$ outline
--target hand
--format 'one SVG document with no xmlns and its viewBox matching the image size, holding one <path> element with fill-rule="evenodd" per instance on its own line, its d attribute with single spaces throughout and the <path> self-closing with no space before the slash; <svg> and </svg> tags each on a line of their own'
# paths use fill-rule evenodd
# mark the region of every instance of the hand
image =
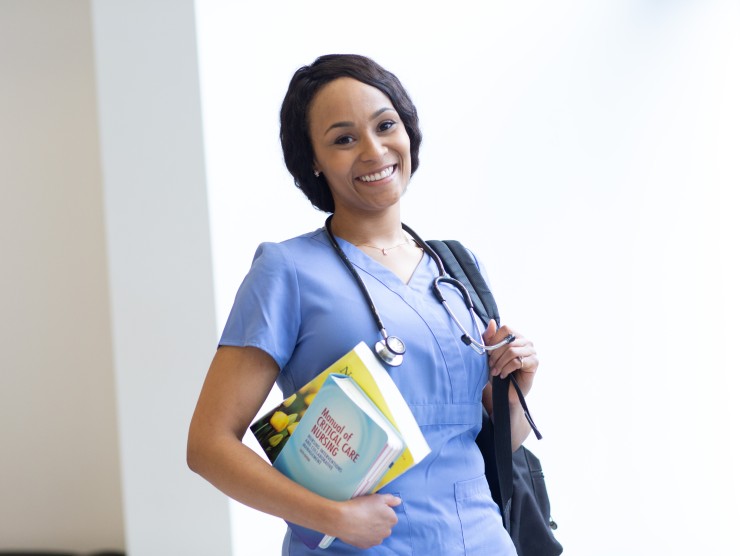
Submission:
<svg viewBox="0 0 740 556">
<path fill-rule="evenodd" d="M 492 345 L 503 340 L 509 333 L 517 337 L 514 341 L 490 353 L 488 357 L 490 376 L 499 376 L 503 378 L 513 374 L 525 397 L 531 389 L 539 363 L 533 343 L 505 325 L 498 329 L 494 320 L 491 320 L 483 335 L 484 343 L 488 345 Z"/>
<path fill-rule="evenodd" d="M 340 520 L 335 524 L 339 534 L 329 533 L 349 544 L 362 549 L 366 549 L 382 543 L 385 538 L 389 536 L 398 519 L 395 512 L 392 508 L 401 504 L 402 499 L 390 494 L 370 494 L 372 495 L 361 496 L 341 503 L 343 507 Z"/>
</svg>

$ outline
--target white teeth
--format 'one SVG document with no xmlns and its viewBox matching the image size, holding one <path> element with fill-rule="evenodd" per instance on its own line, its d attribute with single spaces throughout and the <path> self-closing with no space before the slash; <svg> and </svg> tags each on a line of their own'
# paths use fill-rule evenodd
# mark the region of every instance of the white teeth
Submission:
<svg viewBox="0 0 740 556">
<path fill-rule="evenodd" d="M 359 179 L 364 182 L 372 182 L 377 181 L 389 176 L 394 171 L 394 166 L 391 166 L 379 172 L 362 176 L 360 176 Z"/>
</svg>

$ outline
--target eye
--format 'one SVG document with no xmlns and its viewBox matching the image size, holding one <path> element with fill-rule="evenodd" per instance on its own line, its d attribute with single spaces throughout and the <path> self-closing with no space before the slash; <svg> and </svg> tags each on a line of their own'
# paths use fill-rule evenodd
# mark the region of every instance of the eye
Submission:
<svg viewBox="0 0 740 556">
<path fill-rule="evenodd" d="M 381 132 L 390 130 L 391 129 L 396 126 L 396 122 L 393 120 L 385 120 L 379 124 L 378 129 Z"/>
<path fill-rule="evenodd" d="M 347 135 L 343 135 L 338 137 L 334 140 L 334 144 L 341 145 L 346 145 L 350 144 L 354 142 L 354 138 L 351 136 Z"/>
</svg>

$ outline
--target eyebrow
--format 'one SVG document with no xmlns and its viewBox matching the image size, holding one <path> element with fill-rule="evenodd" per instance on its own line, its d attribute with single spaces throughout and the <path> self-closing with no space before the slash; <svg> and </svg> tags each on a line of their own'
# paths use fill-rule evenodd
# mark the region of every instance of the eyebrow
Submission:
<svg viewBox="0 0 740 556">
<path fill-rule="evenodd" d="M 326 130 L 324 134 L 325 135 L 331 131 L 332 129 L 346 127 L 350 127 L 354 126 L 354 123 L 350 121 L 341 121 L 331 124 Z M 370 120 L 372 120 L 376 118 L 386 111 L 394 111 L 393 107 L 382 107 L 372 114 Z"/>
</svg>

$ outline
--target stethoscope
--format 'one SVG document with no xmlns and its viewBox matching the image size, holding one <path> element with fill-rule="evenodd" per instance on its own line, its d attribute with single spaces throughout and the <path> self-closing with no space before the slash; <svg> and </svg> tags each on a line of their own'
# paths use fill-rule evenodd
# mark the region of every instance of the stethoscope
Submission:
<svg viewBox="0 0 740 556">
<path fill-rule="evenodd" d="M 453 321 L 462 333 L 461 341 L 481 355 L 499 348 L 515 340 L 514 335 L 509 335 L 501 341 L 496 344 L 488 346 L 483 343 L 483 332 L 474 311 L 474 306 L 467 288 L 459 281 L 447 275 L 444 266 L 440 257 L 419 235 L 406 225 L 402 223 L 402 229 L 412 237 L 419 247 L 433 259 L 438 269 L 438 275 L 434 280 L 432 286 L 435 297 L 440 301 Z M 389 336 L 367 288 L 353 265 L 338 243 L 331 229 L 332 215 L 325 221 L 325 230 L 333 248 L 352 275 L 364 296 L 378 328 L 381 338 L 375 345 L 375 351 L 380 360 L 391 366 L 396 367 L 402 364 L 406 348 L 404 343 L 398 336 Z M 452 311 L 443 294 L 440 286 L 443 282 L 457 289 L 462 296 L 478 334 L 480 341 L 473 338 Z"/>
</svg>

